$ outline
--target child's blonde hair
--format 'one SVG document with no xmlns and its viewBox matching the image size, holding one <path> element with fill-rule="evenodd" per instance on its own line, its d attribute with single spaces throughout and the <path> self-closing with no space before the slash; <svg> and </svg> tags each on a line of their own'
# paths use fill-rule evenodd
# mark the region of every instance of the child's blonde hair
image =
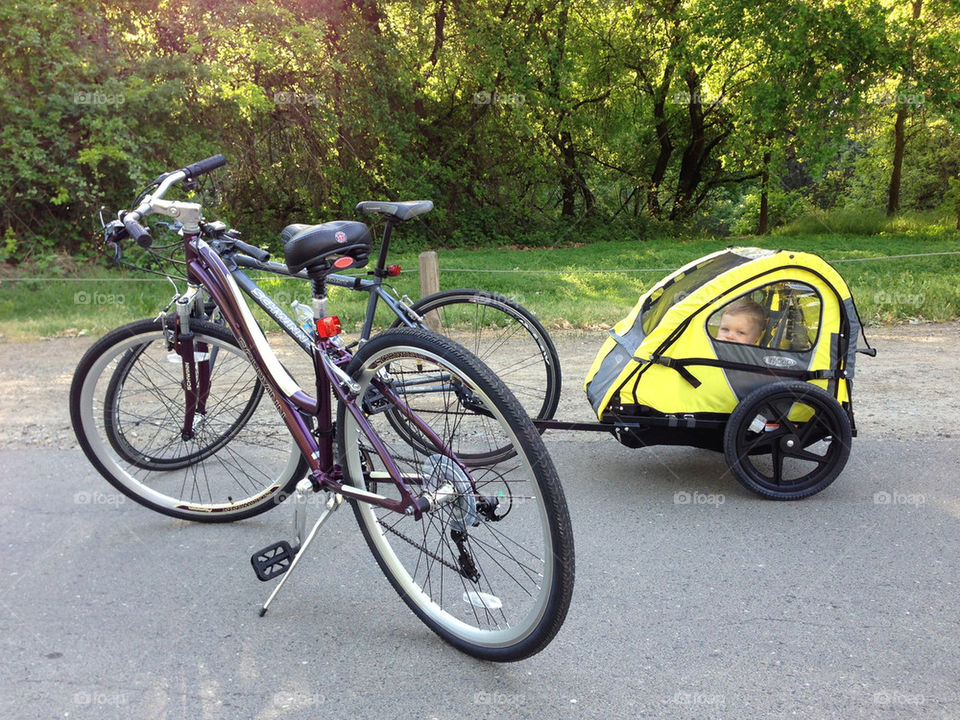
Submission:
<svg viewBox="0 0 960 720">
<path fill-rule="evenodd" d="M 758 338 L 762 336 L 766 323 L 766 312 L 762 305 L 748 297 L 744 296 L 732 302 L 723 308 L 721 317 L 728 315 L 746 315 L 754 321 L 757 329 Z"/>
</svg>

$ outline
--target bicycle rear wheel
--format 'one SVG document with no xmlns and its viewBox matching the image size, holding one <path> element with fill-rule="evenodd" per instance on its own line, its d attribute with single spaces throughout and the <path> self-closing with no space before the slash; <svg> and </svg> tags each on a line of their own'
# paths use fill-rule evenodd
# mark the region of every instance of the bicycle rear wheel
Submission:
<svg viewBox="0 0 960 720">
<path fill-rule="evenodd" d="M 400 597 L 427 626 L 457 648 L 476 657 L 498 661 L 516 661 L 541 651 L 557 633 L 569 608 L 574 576 L 574 549 L 569 514 L 555 468 L 532 422 L 501 381 L 458 344 L 419 329 L 398 329 L 377 335 L 361 348 L 346 371 L 360 384 L 364 413 L 415 495 L 432 497 L 432 508 L 419 519 L 355 501 L 354 511 L 369 548 Z M 339 459 L 349 484 L 399 500 L 400 493 L 385 471 L 385 463 L 350 412 L 340 404 L 337 424 Z M 412 424 L 399 434 L 389 417 L 407 412 L 390 401 L 390 392 L 428 424 L 441 440 L 409 443 Z M 458 460 L 461 454 L 477 456 L 505 445 L 512 448 L 510 459 L 463 466 Z"/>
<path fill-rule="evenodd" d="M 413 310 L 425 318 L 430 329 L 461 344 L 489 367 L 514 395 L 531 418 L 545 420 L 553 417 L 560 399 L 562 380 L 558 354 L 548 332 L 528 310 L 503 295 L 475 289 L 456 289 L 433 294 L 412 305 Z M 401 327 L 398 320 L 392 327 Z"/>
<path fill-rule="evenodd" d="M 291 492 L 308 467 L 272 403 L 261 402 L 263 390 L 255 371 L 230 331 L 199 319 L 191 322 L 198 362 L 215 356 L 210 372 L 210 390 L 205 413 L 198 413 L 189 432 L 184 433 L 185 397 L 181 358 L 168 346 L 167 333 L 159 320 L 143 320 L 118 328 L 94 344 L 82 358 L 75 373 L 70 394 L 71 421 L 80 444 L 91 463 L 116 488 L 135 501 L 155 511 L 175 517 L 204 522 L 227 522 L 255 515 L 273 507 Z"/>
</svg>

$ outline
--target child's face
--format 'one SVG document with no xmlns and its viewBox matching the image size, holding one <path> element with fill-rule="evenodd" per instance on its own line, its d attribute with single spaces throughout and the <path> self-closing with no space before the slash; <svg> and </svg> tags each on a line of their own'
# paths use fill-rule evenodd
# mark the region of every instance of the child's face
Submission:
<svg viewBox="0 0 960 720">
<path fill-rule="evenodd" d="M 718 340 L 746 344 L 756 344 L 760 336 L 760 330 L 754 318 L 744 313 L 724 313 L 721 317 L 720 326 L 718 332 Z"/>
</svg>

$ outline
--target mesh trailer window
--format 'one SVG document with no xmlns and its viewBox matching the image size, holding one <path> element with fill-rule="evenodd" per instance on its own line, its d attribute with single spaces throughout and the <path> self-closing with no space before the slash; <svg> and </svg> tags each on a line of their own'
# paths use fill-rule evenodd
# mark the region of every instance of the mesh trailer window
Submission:
<svg viewBox="0 0 960 720">
<path fill-rule="evenodd" d="M 781 281 L 760 287 L 731 301 L 712 314 L 707 320 L 707 332 L 714 341 L 737 343 L 767 348 L 799 352 L 808 351 L 816 345 L 820 329 L 822 301 L 816 289 L 805 283 L 790 281 Z"/>
<path fill-rule="evenodd" d="M 734 252 L 726 252 L 708 260 L 676 278 L 649 297 L 642 309 L 642 326 L 645 335 L 649 335 L 671 307 L 687 298 L 703 285 L 719 275 L 733 268 L 750 261 L 750 257 Z"/>
</svg>

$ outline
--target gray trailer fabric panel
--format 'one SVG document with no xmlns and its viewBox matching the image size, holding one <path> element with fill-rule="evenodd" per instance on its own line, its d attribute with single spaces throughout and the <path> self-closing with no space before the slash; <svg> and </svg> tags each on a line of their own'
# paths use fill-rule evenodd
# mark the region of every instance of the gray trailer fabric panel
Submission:
<svg viewBox="0 0 960 720">
<path fill-rule="evenodd" d="M 714 341 L 713 343 L 718 360 L 729 362 L 743 363 L 773 370 L 802 370 L 809 369 L 813 356 L 813 349 L 802 352 L 760 347 L 750 345 L 726 342 Z M 733 369 L 725 369 L 724 372 L 731 387 L 738 400 L 742 400 L 751 392 L 760 386 L 784 379 L 772 376 Z"/>
<path fill-rule="evenodd" d="M 613 383 L 617 380 L 624 367 L 631 359 L 645 336 L 639 318 L 631 329 L 621 337 L 611 330 L 610 334 L 616 342 L 615 346 L 602 361 L 600 367 L 586 388 L 587 397 L 595 411 L 599 411 L 604 397 Z"/>
<path fill-rule="evenodd" d="M 854 376 L 858 342 L 862 327 L 858 316 L 852 296 L 843 301 L 843 311 L 845 312 L 849 326 L 849 330 L 848 345 L 846 357 L 845 370 L 847 377 L 852 379 Z"/>
</svg>

